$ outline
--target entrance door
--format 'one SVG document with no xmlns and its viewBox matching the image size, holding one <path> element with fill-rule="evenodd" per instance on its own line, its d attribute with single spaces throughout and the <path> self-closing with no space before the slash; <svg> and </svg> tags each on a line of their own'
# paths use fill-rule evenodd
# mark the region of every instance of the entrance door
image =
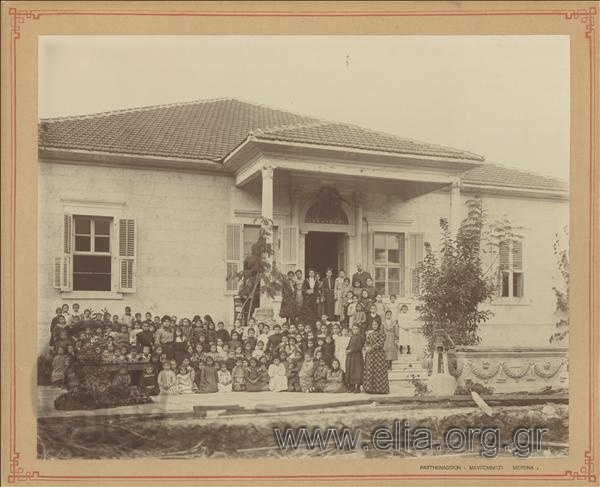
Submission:
<svg viewBox="0 0 600 487">
<path fill-rule="evenodd" d="M 308 269 L 313 268 L 323 277 L 327 268 L 331 267 L 333 271 L 333 276 L 336 277 L 340 265 L 345 261 L 345 238 L 344 234 L 324 232 L 307 232 L 305 239 L 305 273 L 308 274 Z M 342 250 L 344 255 L 339 255 Z"/>
</svg>

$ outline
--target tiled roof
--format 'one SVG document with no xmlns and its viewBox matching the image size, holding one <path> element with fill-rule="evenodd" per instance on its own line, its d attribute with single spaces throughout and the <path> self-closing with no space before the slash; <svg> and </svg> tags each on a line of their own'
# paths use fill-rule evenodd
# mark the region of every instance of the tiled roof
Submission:
<svg viewBox="0 0 600 487">
<path fill-rule="evenodd" d="M 465 151 L 447 147 L 417 141 L 344 123 L 321 121 L 321 122 L 292 126 L 269 128 L 255 132 L 255 136 L 260 139 L 344 147 L 385 152 L 464 159 L 479 161 L 485 160 L 482 156 Z"/>
<path fill-rule="evenodd" d="M 215 99 L 188 103 L 148 107 L 83 116 L 41 120 L 40 128 L 40 145 L 49 148 L 73 149 L 125 154 L 156 156 L 191 159 L 220 161 L 247 137 L 250 131 L 263 128 L 316 121 L 312 118 L 232 99 Z"/>
<path fill-rule="evenodd" d="M 466 183 L 494 186 L 535 189 L 543 190 L 566 191 L 570 190 L 568 182 L 564 180 L 519 169 L 507 167 L 496 163 L 488 163 L 469 170 L 461 174 L 461 180 Z"/>
<path fill-rule="evenodd" d="M 41 119 L 39 129 L 39 146 L 45 148 L 91 151 L 110 153 L 212 161 L 220 162 L 250 135 L 259 140 L 298 143 L 403 154 L 482 161 L 484 157 L 466 151 L 413 140 L 340 122 L 332 122 L 239 100 L 226 98 L 146 107 L 79 116 Z M 468 183 L 520 188 L 533 188 L 566 191 L 569 184 L 561 180 L 495 164 L 487 163 L 463 173 L 462 180 Z"/>
<path fill-rule="evenodd" d="M 158 106 L 81 116 L 40 120 L 40 146 L 48 148 L 83 150 L 116 153 L 217 161 L 221 161 L 251 133 L 261 139 L 324 145 L 391 152 L 465 159 L 482 161 L 484 157 L 464 151 L 416 141 L 343 123 L 335 123 L 234 99 L 215 99 L 179 104 Z"/>
</svg>

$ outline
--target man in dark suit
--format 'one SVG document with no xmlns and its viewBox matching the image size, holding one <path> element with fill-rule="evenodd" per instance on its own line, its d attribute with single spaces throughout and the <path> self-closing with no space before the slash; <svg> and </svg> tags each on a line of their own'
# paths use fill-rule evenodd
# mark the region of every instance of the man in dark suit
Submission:
<svg viewBox="0 0 600 487">
<path fill-rule="evenodd" d="M 365 288 L 367 284 L 367 279 L 372 279 L 372 276 L 368 272 L 363 270 L 362 265 L 363 264 L 357 264 L 357 272 L 353 275 L 352 279 L 352 283 L 359 281 L 361 285 L 362 288 Z"/>
<path fill-rule="evenodd" d="M 276 324 L 273 328 L 273 334 L 268 337 L 267 342 L 265 349 L 265 354 L 273 354 L 281 342 L 282 338 L 281 329 L 280 325 Z"/>
</svg>

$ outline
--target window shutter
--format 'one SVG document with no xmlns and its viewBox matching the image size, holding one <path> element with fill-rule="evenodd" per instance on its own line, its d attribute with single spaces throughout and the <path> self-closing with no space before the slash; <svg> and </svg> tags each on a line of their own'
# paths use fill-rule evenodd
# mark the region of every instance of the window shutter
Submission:
<svg viewBox="0 0 600 487">
<path fill-rule="evenodd" d="M 408 242 L 408 284 L 411 294 L 414 295 L 418 294 L 419 287 L 417 271 L 417 267 L 423 259 L 423 233 L 414 233 L 409 235 Z"/>
<path fill-rule="evenodd" d="M 134 219 L 119 219 L 118 234 L 118 260 L 119 282 L 119 288 L 120 292 L 129 293 L 135 292 L 136 288 L 136 223 Z"/>
<path fill-rule="evenodd" d="M 500 270 L 509 270 L 509 240 L 502 240 L 499 245 L 499 262 Z"/>
<path fill-rule="evenodd" d="M 513 270 L 522 270 L 522 263 L 523 259 L 522 254 L 522 241 L 514 241 L 513 244 L 512 254 L 513 260 L 512 264 Z"/>
<path fill-rule="evenodd" d="M 56 289 L 61 289 L 62 278 L 61 274 L 62 264 L 61 266 L 62 258 L 60 257 L 55 257 L 53 263 L 53 287 Z"/>
<path fill-rule="evenodd" d="M 282 266 L 281 270 L 284 274 L 290 271 L 295 271 L 298 266 L 297 264 L 298 258 L 298 226 L 283 226 L 280 228 L 281 242 L 281 260 Z"/>
<path fill-rule="evenodd" d="M 73 237 L 73 218 L 71 214 L 65 214 L 63 220 L 63 253 L 61 263 L 61 268 L 58 270 L 61 276 L 60 283 L 60 289 L 63 291 L 72 291 L 72 259 Z M 55 286 L 58 281 L 55 277 Z M 56 262 L 55 260 L 55 273 L 56 271 Z"/>
<path fill-rule="evenodd" d="M 226 242 L 225 249 L 226 275 L 226 290 L 232 292 L 237 292 L 239 288 L 239 280 L 236 275 L 241 270 L 243 261 L 243 228 L 241 224 L 225 224 L 225 238 Z"/>
</svg>

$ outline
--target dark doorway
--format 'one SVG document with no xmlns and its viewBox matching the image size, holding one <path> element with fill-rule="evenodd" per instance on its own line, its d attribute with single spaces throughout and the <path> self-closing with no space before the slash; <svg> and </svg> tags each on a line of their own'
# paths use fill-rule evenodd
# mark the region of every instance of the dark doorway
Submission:
<svg viewBox="0 0 600 487">
<path fill-rule="evenodd" d="M 305 267 L 307 276 L 308 269 L 313 268 L 324 277 L 327 268 L 331 267 L 333 271 L 333 275 L 337 277 L 339 258 L 339 245 L 340 239 L 343 238 L 343 234 L 324 232 L 308 232 L 305 238 Z"/>
</svg>

